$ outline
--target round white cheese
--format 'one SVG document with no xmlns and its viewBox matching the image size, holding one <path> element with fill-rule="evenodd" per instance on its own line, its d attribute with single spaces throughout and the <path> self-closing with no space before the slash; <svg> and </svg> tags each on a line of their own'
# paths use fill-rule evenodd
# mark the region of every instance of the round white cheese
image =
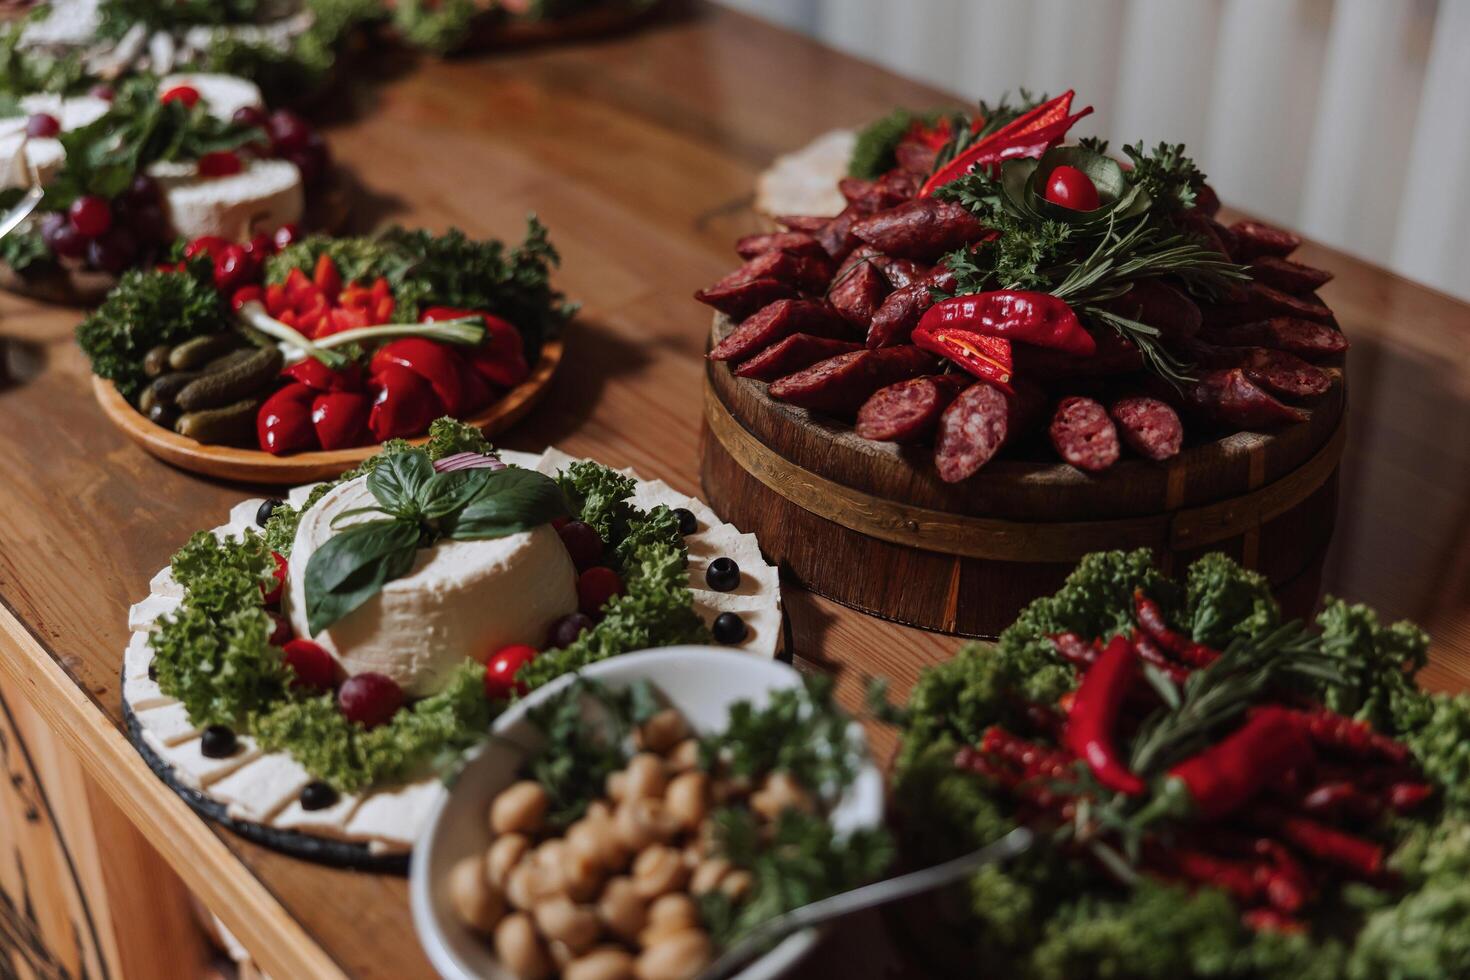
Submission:
<svg viewBox="0 0 1470 980">
<path fill-rule="evenodd" d="M 313 639 L 331 653 L 349 675 L 373 671 L 390 677 L 412 696 L 425 696 L 441 690 L 455 667 L 469 657 L 482 661 L 502 645 L 526 643 L 540 648 L 553 622 L 577 608 L 575 568 L 556 531 L 549 525 L 503 538 L 479 541 L 442 540 L 431 548 L 420 549 L 410 574 L 388 582 L 377 595 L 314 637 L 309 634 L 305 597 L 305 571 L 312 555 L 342 527 L 375 518 L 371 513 L 349 517 L 334 531 L 333 520 L 345 511 L 376 505 L 363 477 L 334 489 L 303 515 L 293 543 L 285 608 L 296 635 Z"/>
<path fill-rule="evenodd" d="M 821 136 L 803 148 L 777 158 L 757 179 L 755 208 L 760 212 L 771 216 L 790 215 L 835 216 L 845 208 L 846 202 L 837 187 L 838 181 L 845 176 L 856 142 L 856 134 L 846 130 L 834 130 Z"/>
<path fill-rule="evenodd" d="M 283 224 L 300 222 L 304 211 L 304 197 L 300 170 L 289 161 L 272 159 L 247 160 L 239 174 L 201 179 L 194 165 L 158 164 L 149 169 L 163 190 L 167 215 L 176 233 L 188 240 L 209 234 L 243 242 L 256 229 L 271 230 Z"/>
</svg>

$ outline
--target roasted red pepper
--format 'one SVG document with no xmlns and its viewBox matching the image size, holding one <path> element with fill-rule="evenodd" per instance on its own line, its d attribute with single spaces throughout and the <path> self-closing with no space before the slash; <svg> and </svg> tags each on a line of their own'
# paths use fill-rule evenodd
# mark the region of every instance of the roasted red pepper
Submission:
<svg viewBox="0 0 1470 980">
<path fill-rule="evenodd" d="M 275 455 L 280 455 L 317 448 L 317 441 L 312 419 L 312 404 L 317 392 L 301 382 L 291 382 L 276 392 L 263 403 L 257 415 L 257 434 L 260 448 Z"/>
<path fill-rule="evenodd" d="M 1114 739 L 1121 711 L 1131 689 L 1139 678 L 1136 654 L 1126 636 L 1116 636 L 1109 643 L 1102 654 L 1084 676 L 1069 715 L 1064 737 L 1067 747 L 1084 760 L 1101 783 L 1110 789 L 1130 795 L 1141 795 L 1146 787 L 1142 780 L 1128 768 Z"/>
<path fill-rule="evenodd" d="M 318 393 L 313 401 L 312 419 L 319 443 L 324 450 L 348 448 L 361 444 L 367 428 L 370 406 L 369 397 L 358 392 L 335 391 Z"/>
<path fill-rule="evenodd" d="M 1205 820 L 1216 820 L 1235 812 L 1288 771 L 1309 764 L 1314 758 L 1311 742 L 1287 710 L 1272 705 L 1252 711 L 1245 724 L 1223 740 L 1171 768 L 1162 798 L 1170 805 Z"/>
<path fill-rule="evenodd" d="M 360 391 L 362 387 L 362 373 L 359 365 L 350 362 L 337 371 L 327 367 L 314 358 L 306 358 L 287 367 L 281 372 L 282 376 L 307 385 L 317 391 Z"/>
<path fill-rule="evenodd" d="M 406 438 L 422 434 L 432 421 L 444 413 L 443 407 L 428 382 L 417 374 L 397 364 L 386 364 L 372 379 L 378 391 L 369 416 L 369 427 L 375 440 L 379 443 L 391 438 Z"/>
<path fill-rule="evenodd" d="M 1057 350 L 1075 356 L 1090 357 L 1098 351 L 1095 340 L 1082 325 L 1072 308 L 1059 298 L 1046 293 L 1023 291 L 993 291 L 952 297 L 936 303 L 923 314 L 917 329 L 935 331 L 942 329 L 962 328 L 986 335 Z"/>
<path fill-rule="evenodd" d="M 447 413 L 452 417 L 461 418 L 465 415 L 466 397 L 460 372 L 459 357 L 446 345 L 416 336 L 393 341 L 378 349 L 371 359 L 370 372 L 375 378 L 387 364 L 397 364 L 417 374 L 430 383 Z"/>
<path fill-rule="evenodd" d="M 1134 595 L 1135 614 L 1138 623 L 1144 632 L 1167 651 L 1188 666 L 1196 668 L 1206 667 L 1220 657 L 1219 652 L 1172 629 L 1168 624 L 1160 606 L 1139 588 Z"/>
<path fill-rule="evenodd" d="M 477 317 L 483 320 L 487 330 L 486 339 L 477 347 L 464 351 L 470 364 L 479 375 L 492 384 L 506 389 L 519 384 L 529 375 L 529 367 L 525 357 L 523 340 L 519 330 L 504 319 L 482 311 L 444 307 L 432 307 L 422 312 L 421 322 L 432 322 L 470 317 Z"/>
<path fill-rule="evenodd" d="M 1013 393 L 1010 383 L 1013 365 L 1011 345 L 1008 340 L 957 327 L 942 327 L 935 329 L 925 329 L 922 325 L 915 328 L 911 340 L 918 347 L 949 359 L 971 374 L 995 385 L 1008 393 Z"/>
<path fill-rule="evenodd" d="M 926 180 L 916 196 L 923 197 L 980 166 L 992 166 L 1006 159 L 1037 156 L 1052 144 L 1060 140 L 1077 120 L 1093 112 L 1091 106 L 1074 115 L 1068 116 L 1074 92 L 1070 91 L 1039 106 L 976 143 Z"/>
</svg>

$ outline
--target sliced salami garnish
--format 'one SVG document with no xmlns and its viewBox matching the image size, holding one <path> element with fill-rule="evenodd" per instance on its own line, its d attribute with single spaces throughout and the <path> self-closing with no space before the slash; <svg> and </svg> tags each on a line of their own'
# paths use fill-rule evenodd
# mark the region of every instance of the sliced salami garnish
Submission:
<svg viewBox="0 0 1470 980">
<path fill-rule="evenodd" d="M 830 358 L 772 383 L 767 390 L 771 397 L 811 410 L 844 417 L 851 417 L 875 391 L 890 384 L 933 371 L 937 363 L 933 356 L 912 345 L 874 350 L 864 349 Z"/>
<path fill-rule="evenodd" d="M 1183 432 L 1182 422 L 1173 407 L 1158 399 L 1145 396 L 1119 398 L 1110 408 L 1109 413 L 1115 424 L 1119 438 L 1129 449 L 1152 461 L 1164 461 L 1178 454 L 1182 446 Z"/>
<path fill-rule="evenodd" d="M 1284 258 L 1272 256 L 1262 256 L 1252 261 L 1249 270 L 1253 278 L 1274 289 L 1291 294 L 1310 294 L 1333 279 L 1333 273 Z"/>
<path fill-rule="evenodd" d="M 1070 396 L 1061 401 L 1054 412 L 1048 433 L 1053 446 L 1064 461 L 1087 472 L 1095 473 L 1104 471 L 1116 463 L 1120 452 L 1118 433 L 1104 406 L 1093 399 L 1079 396 Z"/>
<path fill-rule="evenodd" d="M 766 253 L 783 251 L 816 255 L 826 258 L 825 250 L 813 235 L 803 232 L 789 231 L 745 236 L 736 242 L 736 251 L 743 259 L 751 259 Z"/>
<path fill-rule="evenodd" d="M 1296 234 L 1263 222 L 1251 220 L 1241 220 L 1230 227 L 1239 242 L 1234 251 L 1235 261 L 1248 262 L 1262 256 L 1286 257 L 1301 245 L 1302 239 Z"/>
<path fill-rule="evenodd" d="M 985 382 L 978 381 L 965 388 L 941 415 L 936 438 L 934 457 L 937 471 L 943 481 L 953 483 L 968 479 L 993 458 L 1006 443 L 1015 439 L 1028 426 L 1042 400 L 1039 390 L 1018 380 L 1011 395 Z"/>
<path fill-rule="evenodd" d="M 714 360 L 742 360 L 793 334 L 802 333 L 826 337 L 850 336 L 852 332 L 849 323 L 826 303 L 818 300 L 781 299 L 767 305 L 745 319 L 710 351 L 709 357 Z"/>
<path fill-rule="evenodd" d="M 1342 332 L 1328 325 L 1297 318 L 1278 317 L 1249 323 L 1213 328 L 1205 335 L 1210 342 L 1222 346 L 1258 346 L 1289 352 L 1308 359 L 1325 357 L 1345 352 L 1350 344 Z"/>
<path fill-rule="evenodd" d="M 929 262 L 936 261 L 945 254 L 980 238 L 984 233 L 984 227 L 969 210 L 960 205 L 926 197 L 903 204 L 861 219 L 852 226 L 852 232 L 857 238 L 887 255 Z"/>
<path fill-rule="evenodd" d="M 803 333 L 797 333 L 778 341 L 739 365 L 734 372 L 737 376 L 756 380 L 769 381 L 794 373 L 828 358 L 862 349 L 862 344 Z"/>
<path fill-rule="evenodd" d="M 1181 394 L 1187 407 L 1204 419 L 1215 424 L 1243 429 L 1270 429 L 1307 420 L 1307 413 L 1282 403 L 1248 378 L 1241 367 L 1203 371 L 1197 381 L 1183 386 Z"/>
<path fill-rule="evenodd" d="M 858 413 L 856 427 L 857 434 L 869 440 L 908 443 L 922 441 L 933 432 L 943 411 L 972 380 L 957 373 L 913 378 L 878 390 L 866 401 Z"/>
</svg>

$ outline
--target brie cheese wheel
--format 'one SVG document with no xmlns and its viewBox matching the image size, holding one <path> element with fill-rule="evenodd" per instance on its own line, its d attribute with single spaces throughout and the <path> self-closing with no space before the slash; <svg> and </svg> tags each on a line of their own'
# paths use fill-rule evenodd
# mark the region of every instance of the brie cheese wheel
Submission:
<svg viewBox="0 0 1470 980">
<path fill-rule="evenodd" d="M 755 208 L 769 216 L 790 215 L 835 216 L 846 207 L 846 201 L 836 186 L 846 174 L 856 143 L 856 134 L 849 130 L 834 130 L 823 135 L 801 149 L 777 158 L 757 179 Z"/>
<path fill-rule="evenodd" d="M 165 212 L 176 233 L 188 240 L 212 234 L 237 242 L 247 239 L 254 228 L 275 228 L 287 223 L 300 223 L 304 210 L 304 196 L 300 170 L 289 161 L 273 159 L 247 160 L 241 172 L 223 177 L 199 178 L 195 164 L 154 164 L 148 172 L 157 179 L 163 192 Z"/>
<path fill-rule="evenodd" d="M 309 631 L 305 594 L 305 572 L 313 554 L 345 526 L 375 518 L 372 514 L 353 515 L 334 528 L 333 521 L 347 510 L 376 506 L 364 476 L 335 488 L 302 516 L 292 548 L 285 607 L 295 633 L 321 645 L 338 661 L 349 676 L 372 671 L 392 678 L 409 696 L 423 697 L 441 690 L 455 668 L 469 658 L 482 661 L 501 646 L 518 643 L 541 647 L 553 622 L 577 609 L 576 570 L 557 532 L 549 525 L 498 539 L 474 541 L 441 540 L 431 548 L 419 549 L 409 574 L 387 582 L 379 593 L 314 637 Z"/>
</svg>

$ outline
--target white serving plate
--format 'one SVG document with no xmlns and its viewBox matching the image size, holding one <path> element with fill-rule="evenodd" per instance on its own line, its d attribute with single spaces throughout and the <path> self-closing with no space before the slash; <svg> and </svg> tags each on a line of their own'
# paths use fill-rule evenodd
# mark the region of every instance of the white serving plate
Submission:
<svg viewBox="0 0 1470 980">
<path fill-rule="evenodd" d="M 484 852 L 491 840 L 485 815 L 495 794 L 515 779 L 523 755 L 516 745 L 535 747 L 538 733 L 526 713 L 582 676 L 618 690 L 641 678 L 653 683 L 672 706 L 679 709 L 694 730 L 703 734 L 725 726 L 730 705 L 741 700 L 763 702 L 772 691 L 799 686 L 802 675 L 787 665 L 718 647 L 678 646 L 623 655 L 590 666 L 578 675 L 566 675 L 539 689 L 507 710 L 492 727 L 493 738 L 468 762 L 451 791 L 430 815 L 428 829 L 413 851 L 410 875 L 411 906 L 416 932 L 433 966 L 445 980 L 515 980 L 495 959 L 487 941 L 460 924 L 446 892 L 450 868 L 465 855 Z M 883 819 L 882 778 L 870 759 L 865 761 L 854 782 L 833 813 L 833 823 L 844 832 L 879 825 Z M 738 975 L 744 980 L 769 980 L 789 970 L 812 948 L 818 937 L 815 929 L 789 937 Z M 853 725 L 853 739 L 862 742 L 861 730 Z"/>
</svg>

